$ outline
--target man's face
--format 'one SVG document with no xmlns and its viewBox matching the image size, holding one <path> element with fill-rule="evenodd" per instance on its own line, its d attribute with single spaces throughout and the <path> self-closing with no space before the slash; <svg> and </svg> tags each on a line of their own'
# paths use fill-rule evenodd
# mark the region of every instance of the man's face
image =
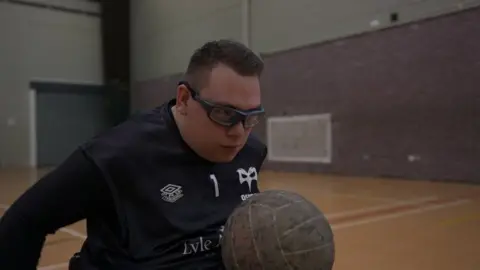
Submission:
<svg viewBox="0 0 480 270">
<path fill-rule="evenodd" d="M 250 110 L 259 109 L 261 105 L 261 98 L 259 78 L 256 76 L 241 76 L 229 67 L 220 64 L 211 71 L 207 86 L 202 89 L 191 89 L 200 93 L 193 99 L 191 91 L 187 87 L 180 85 L 178 89 L 187 88 L 181 91 L 189 95 L 187 106 L 181 109 L 185 109 L 185 128 L 192 143 L 192 147 L 198 154 L 207 159 L 214 162 L 228 162 L 232 160 L 243 147 L 247 140 L 252 128 L 248 123 L 256 122 L 257 116 L 250 116 L 251 121 L 247 121 L 247 126 L 241 121 L 231 126 L 226 126 L 227 121 L 223 121 L 231 118 L 232 115 L 236 115 L 235 110 L 247 113 L 246 111 Z"/>
</svg>

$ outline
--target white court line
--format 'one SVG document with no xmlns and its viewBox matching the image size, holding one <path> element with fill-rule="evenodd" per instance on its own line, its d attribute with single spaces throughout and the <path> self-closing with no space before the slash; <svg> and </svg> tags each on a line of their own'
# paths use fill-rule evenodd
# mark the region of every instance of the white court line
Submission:
<svg viewBox="0 0 480 270">
<path fill-rule="evenodd" d="M 397 213 L 387 214 L 365 219 L 336 225 L 332 225 L 332 229 L 335 230 L 343 229 L 357 226 L 376 222 L 396 218 L 403 217 L 409 215 L 418 214 L 430 211 L 432 211 L 449 207 L 453 207 L 459 205 L 465 204 L 471 202 L 471 200 L 464 199 L 466 200 L 459 200 L 451 202 L 446 203 L 427 206 L 417 209 L 410 210 Z"/>
<path fill-rule="evenodd" d="M 68 267 L 69 265 L 69 263 L 63 263 L 59 264 L 53 265 L 42 267 L 37 268 L 37 270 L 52 270 Z"/>
<path fill-rule="evenodd" d="M 343 217 L 353 215 L 380 210 L 383 210 L 399 206 L 414 205 L 430 201 L 433 201 L 439 199 L 436 197 L 423 197 L 425 198 L 420 198 L 409 200 L 386 204 L 378 206 L 368 207 L 353 210 L 349 210 L 336 213 L 329 214 L 325 214 L 328 219 L 335 218 Z"/>
<path fill-rule="evenodd" d="M 397 199 L 393 198 L 379 197 L 375 197 L 367 195 L 368 194 L 362 195 L 349 194 L 335 193 L 326 193 L 326 195 L 330 195 L 334 196 L 350 198 L 359 199 L 376 201 L 391 202 L 402 202 L 402 200 Z"/>
<path fill-rule="evenodd" d="M 66 228 L 61 228 L 60 231 L 61 231 L 75 237 L 80 238 L 85 240 L 87 237 L 79 232 L 72 229 Z M 9 205 L 1 204 L 0 205 L 0 209 L 2 209 L 6 210 L 10 207 Z"/>
<path fill-rule="evenodd" d="M 84 240 L 87 238 L 86 236 L 72 229 L 66 228 L 61 228 L 60 231 L 64 232 L 73 236 L 76 237 L 80 238 Z"/>
</svg>

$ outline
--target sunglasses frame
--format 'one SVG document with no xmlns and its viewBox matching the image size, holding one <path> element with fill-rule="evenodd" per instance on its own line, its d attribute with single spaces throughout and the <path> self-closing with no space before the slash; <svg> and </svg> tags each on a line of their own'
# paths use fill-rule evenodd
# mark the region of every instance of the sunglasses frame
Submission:
<svg viewBox="0 0 480 270">
<path fill-rule="evenodd" d="M 256 116 L 261 117 L 265 114 L 264 108 L 260 106 L 260 107 L 248 110 L 242 110 L 229 106 L 217 104 L 214 103 L 201 98 L 199 92 L 194 89 L 187 81 L 180 81 L 177 85 L 184 85 L 189 91 L 191 95 L 194 100 L 200 103 L 207 113 L 209 119 L 218 124 L 227 127 L 232 127 L 241 122 L 245 128 L 251 128 L 258 124 L 261 121 L 258 121 L 253 124 L 247 125 L 247 121 L 248 117 Z M 223 122 L 218 120 L 211 116 L 214 109 L 220 109 L 229 111 L 233 111 L 235 114 L 228 123 Z"/>
</svg>

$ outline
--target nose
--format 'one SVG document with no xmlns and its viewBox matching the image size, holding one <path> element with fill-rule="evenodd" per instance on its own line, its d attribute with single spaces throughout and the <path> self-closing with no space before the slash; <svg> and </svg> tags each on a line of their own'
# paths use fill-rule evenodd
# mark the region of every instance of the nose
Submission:
<svg viewBox="0 0 480 270">
<path fill-rule="evenodd" d="M 227 135 L 229 136 L 236 137 L 243 136 L 245 132 L 245 129 L 242 122 L 240 122 L 235 125 L 227 129 Z"/>
</svg>

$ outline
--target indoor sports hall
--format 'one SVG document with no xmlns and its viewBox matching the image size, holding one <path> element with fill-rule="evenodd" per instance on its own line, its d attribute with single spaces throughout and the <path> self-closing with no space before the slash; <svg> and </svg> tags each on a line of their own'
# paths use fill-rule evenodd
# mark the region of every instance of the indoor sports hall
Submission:
<svg viewBox="0 0 480 270">
<path fill-rule="evenodd" d="M 242 42 L 262 57 L 266 66 L 261 78 L 262 103 L 267 114 L 253 131 L 268 147 L 268 156 L 256 180 L 261 190 L 282 189 L 297 192 L 312 202 L 327 216 L 334 233 L 336 250 L 334 270 L 480 270 L 480 77 L 480 0 L 377 0 L 365 1 L 349 0 L 333 1 L 295 0 L 115 0 L 0 0 L 0 218 L 19 196 L 66 159 L 72 151 L 87 140 L 121 123 L 132 114 L 153 108 L 175 97 L 177 82 L 181 80 L 190 56 L 196 48 L 207 41 L 227 38 Z M 85 220 L 63 228 L 47 237 L 38 266 L 39 270 L 68 270 L 69 259 L 79 250 L 87 237 Z"/>
</svg>

